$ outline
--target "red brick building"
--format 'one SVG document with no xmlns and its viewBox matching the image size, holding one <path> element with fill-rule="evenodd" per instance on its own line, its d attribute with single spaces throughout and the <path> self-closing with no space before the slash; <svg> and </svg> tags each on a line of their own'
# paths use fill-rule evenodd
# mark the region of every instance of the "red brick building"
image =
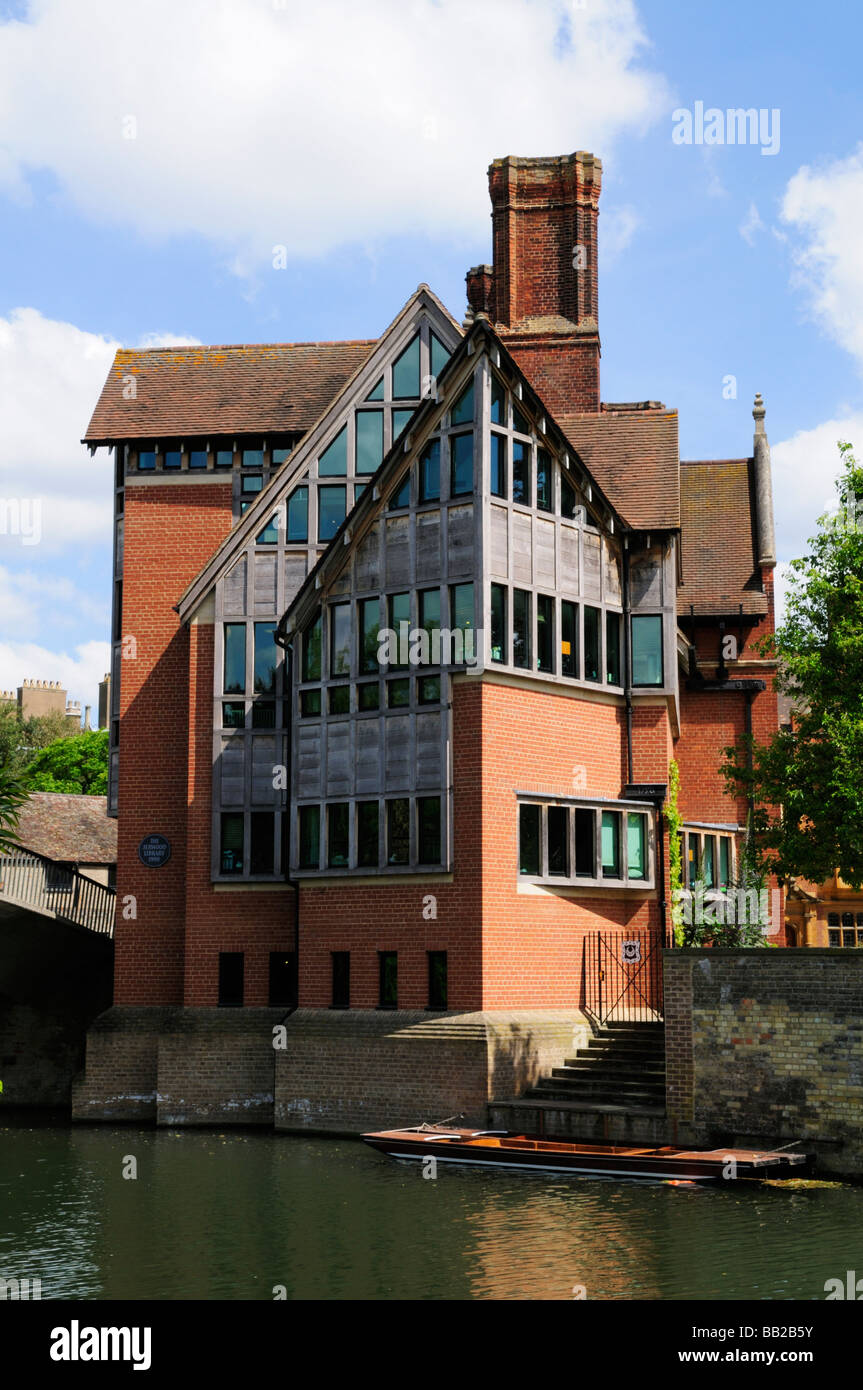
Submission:
<svg viewBox="0 0 863 1390">
<path fill-rule="evenodd" d="M 656 402 L 600 402 L 597 261 L 600 161 L 582 152 L 565 158 L 497 160 L 490 168 L 494 263 L 468 271 L 468 315 L 461 325 L 423 284 L 380 337 L 358 342 L 120 351 L 96 408 L 85 442 L 115 449 L 116 517 L 110 799 L 119 824 L 115 1006 L 92 1030 L 76 1114 L 348 1128 L 441 1105 L 457 1109 L 513 1088 L 563 1052 L 586 1025 L 586 941 L 599 930 L 664 938 L 669 926 L 667 851 L 658 810 L 672 757 L 678 761 L 690 868 L 718 892 L 732 881 L 746 807 L 726 797 L 719 751 L 749 727 L 764 735 L 778 723 L 769 670 L 752 643 L 772 628 L 774 548 L 769 452 L 758 398 L 753 455 L 732 461 L 680 462 L 676 411 Z"/>
</svg>

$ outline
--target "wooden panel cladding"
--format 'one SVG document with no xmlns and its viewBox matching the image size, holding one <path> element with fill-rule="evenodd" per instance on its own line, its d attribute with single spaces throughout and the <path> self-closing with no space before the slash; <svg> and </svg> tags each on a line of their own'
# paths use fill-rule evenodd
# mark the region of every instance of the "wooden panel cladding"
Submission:
<svg viewBox="0 0 863 1390">
<path fill-rule="evenodd" d="M 222 593 L 223 611 L 226 616 L 245 616 L 247 609 L 247 578 L 248 564 L 246 555 L 243 555 L 227 574 L 224 581 Z"/>
</svg>

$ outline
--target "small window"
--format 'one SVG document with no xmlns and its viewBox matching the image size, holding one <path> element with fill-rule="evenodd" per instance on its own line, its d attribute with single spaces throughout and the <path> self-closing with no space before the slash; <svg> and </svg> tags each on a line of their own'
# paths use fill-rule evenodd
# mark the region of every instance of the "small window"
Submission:
<svg viewBox="0 0 863 1390">
<path fill-rule="evenodd" d="M 541 807 L 534 804 L 522 804 L 519 808 L 519 873 L 523 875 L 538 876 L 541 872 L 541 847 L 540 843 Z"/>
<path fill-rule="evenodd" d="M 378 867 L 379 861 L 379 805 L 377 801 L 357 803 L 357 862 L 359 867 Z"/>
<path fill-rule="evenodd" d="M 607 684 L 617 686 L 621 685 L 620 634 L 620 628 L 621 622 L 620 615 L 614 612 L 606 612 L 606 672 Z"/>
<path fill-rule="evenodd" d="M 601 680 L 600 669 L 600 633 L 601 611 L 597 608 L 585 605 L 584 610 L 584 675 L 586 680 L 597 682 Z"/>
<path fill-rule="evenodd" d="M 700 838 L 698 834 L 690 833 L 687 838 L 688 842 L 688 885 L 690 889 L 694 888 L 700 877 Z"/>
<path fill-rule="evenodd" d="M 564 676 L 572 678 L 578 678 L 578 605 L 568 601 L 561 601 L 561 669 Z"/>
<path fill-rule="evenodd" d="M 404 410 L 394 409 L 392 413 L 392 435 L 393 441 L 397 440 L 410 421 L 414 413 L 413 408 Z"/>
<path fill-rule="evenodd" d="M 500 380 L 493 373 L 492 378 L 491 401 L 491 422 L 505 427 L 507 423 L 506 408 L 506 391 Z"/>
<path fill-rule="evenodd" d="M 285 446 L 283 447 L 274 447 L 271 452 L 272 463 L 275 468 L 285 463 L 292 453 L 292 446 Z"/>
<path fill-rule="evenodd" d="M 224 694 L 240 694 L 245 692 L 246 633 L 246 623 L 226 623 L 224 627 Z"/>
<path fill-rule="evenodd" d="M 388 504 L 388 510 L 396 510 L 409 507 L 410 503 L 410 470 L 404 476 L 396 490 L 391 495 Z"/>
<path fill-rule="evenodd" d="M 138 455 L 138 467 L 139 471 L 150 471 L 155 469 L 156 463 L 156 458 L 155 451 L 149 450 L 139 450 Z"/>
<path fill-rule="evenodd" d="M 299 808 L 299 868 L 304 869 L 318 869 L 320 865 L 320 808 L 316 806 L 304 806 Z"/>
<path fill-rule="evenodd" d="M 332 1001 L 332 1007 L 338 1009 L 346 1009 L 350 1007 L 350 952 L 339 951 L 331 953 Z"/>
<path fill-rule="evenodd" d="M 349 862 L 349 803 L 338 803 L 327 806 L 327 861 L 329 867 L 347 867 Z"/>
<path fill-rule="evenodd" d="M 219 468 L 232 468 L 234 457 L 232 449 L 216 449 L 214 456 L 215 466 Z"/>
<path fill-rule="evenodd" d="M 393 389 L 393 399 L 420 398 L 420 337 L 416 335 L 394 363 L 392 371 Z"/>
<path fill-rule="evenodd" d="M 506 586 L 499 584 L 491 584 L 491 661 L 506 664 L 508 655 L 507 630 L 507 591 Z"/>
<path fill-rule="evenodd" d="M 715 837 L 711 835 L 705 835 L 704 839 L 703 862 L 703 877 L 706 890 L 715 888 L 716 884 L 715 843 Z"/>
<path fill-rule="evenodd" d="M 575 808 L 575 877 L 596 878 L 596 813 L 591 808 Z"/>
<path fill-rule="evenodd" d="M 447 951 L 431 951 L 427 953 L 428 959 L 428 1010 L 447 1010 Z"/>
<path fill-rule="evenodd" d="M 241 728 L 245 727 L 245 702 L 225 702 L 223 705 L 223 713 L 222 728 Z"/>
<path fill-rule="evenodd" d="M 397 678 L 386 682 L 387 694 L 387 707 L 392 708 L 405 708 L 410 706 L 410 678 Z"/>
<path fill-rule="evenodd" d="M 255 700 L 251 707 L 252 719 L 252 727 L 258 729 L 272 729 L 276 727 L 276 708 L 275 701 L 269 700 Z"/>
<path fill-rule="evenodd" d="M 602 877 L 619 879 L 621 875 L 620 854 L 620 821 L 621 817 L 619 812 L 603 811 L 601 823 L 602 869 Z"/>
<path fill-rule="evenodd" d="M 250 875 L 272 875 L 274 871 L 274 845 L 275 817 L 273 812 L 252 812 L 250 819 Z"/>
<path fill-rule="evenodd" d="M 319 511 L 318 532 L 320 541 L 328 541 L 332 539 L 345 519 L 347 492 L 346 485 L 326 485 L 318 488 L 318 505 Z"/>
<path fill-rule="evenodd" d="M 222 875 L 242 874 L 244 855 L 244 818 L 242 813 L 231 812 L 221 814 L 220 871 Z"/>
<path fill-rule="evenodd" d="M 434 439 L 427 444 L 421 454 L 419 464 L 419 502 L 437 501 L 440 497 L 440 439 Z"/>
<path fill-rule="evenodd" d="M 332 604 L 330 610 L 330 677 L 350 674 L 351 656 L 351 603 Z"/>
<path fill-rule="evenodd" d="M 418 862 L 422 864 L 439 865 L 441 861 L 441 802 L 439 797 L 420 797 L 417 801 L 418 843 Z"/>
<path fill-rule="evenodd" d="M 315 690 L 306 690 L 301 692 L 300 701 L 302 717 L 309 717 L 320 716 L 322 710 L 321 695 L 320 689 Z"/>
<path fill-rule="evenodd" d="M 361 600 L 359 607 L 359 670 L 366 673 L 378 672 L 378 657 L 380 622 L 380 612 L 379 599 Z"/>
<path fill-rule="evenodd" d="M 548 870 L 549 876 L 569 877 L 569 812 L 567 808 L 550 806 L 547 812 Z"/>
<path fill-rule="evenodd" d="M 450 353 L 438 339 L 434 333 L 430 331 L 430 345 L 431 373 L 436 378 L 443 370 L 449 360 Z"/>
<path fill-rule="evenodd" d="M 387 862 L 391 865 L 409 864 L 410 856 L 410 802 L 405 798 L 387 801 Z"/>
<path fill-rule="evenodd" d="M 275 513 L 256 537 L 256 544 L 261 545 L 274 545 L 278 543 L 279 535 L 279 520 L 278 513 Z"/>
<path fill-rule="evenodd" d="M 355 418 L 355 436 L 356 450 L 355 473 L 360 474 L 373 474 L 379 466 L 383 457 L 383 412 L 379 410 L 357 410 Z"/>
<path fill-rule="evenodd" d="M 490 472 L 490 490 L 492 495 L 505 498 L 507 494 L 506 479 L 506 437 L 492 431 L 491 437 Z"/>
<path fill-rule="evenodd" d="M 180 450 L 176 449 L 170 449 L 165 452 L 163 459 L 163 469 L 178 470 L 182 467 L 182 455 Z"/>
<path fill-rule="evenodd" d="M 655 687 L 663 685 L 663 664 L 662 619 L 660 615 L 633 615 L 631 621 L 632 645 L 632 680 L 634 686 L 651 686 Z"/>
<path fill-rule="evenodd" d="M 537 669 L 544 672 L 554 673 L 554 601 L 552 597 L 545 595 L 537 595 Z"/>
<path fill-rule="evenodd" d="M 262 491 L 263 485 L 263 478 L 261 474 L 252 474 L 241 477 L 241 492 L 243 495 L 256 494 Z"/>
<path fill-rule="evenodd" d="M 289 497 L 287 505 L 287 524 L 286 539 L 288 543 L 306 542 L 308 538 L 308 487 L 304 486 L 295 489 Z"/>
<path fill-rule="evenodd" d="M 319 612 L 315 619 L 308 625 L 303 634 L 302 645 L 302 678 L 304 682 L 321 680 L 322 617 Z"/>
<path fill-rule="evenodd" d="M 527 419 L 513 400 L 513 416 L 512 427 L 515 432 L 525 434 L 530 434 L 531 428 Z"/>
<path fill-rule="evenodd" d="M 646 817 L 639 813 L 629 813 L 627 819 L 628 824 L 627 833 L 628 837 L 627 846 L 628 879 L 645 879 L 647 875 Z"/>
<path fill-rule="evenodd" d="M 243 468 L 263 468 L 263 450 L 259 449 L 248 449 L 244 448 L 242 452 L 242 464 Z"/>
<path fill-rule="evenodd" d="M 828 945 L 831 947 L 840 947 L 841 943 L 841 934 L 839 930 L 828 930 Z"/>
<path fill-rule="evenodd" d="M 512 447 L 513 451 L 512 480 L 512 502 L 529 505 L 531 500 L 530 487 L 530 446 L 522 441 L 514 440 Z"/>
<path fill-rule="evenodd" d="M 441 685 L 440 676 L 435 675 L 420 678 L 417 683 L 417 698 L 419 704 L 439 704 L 441 697 Z"/>
<path fill-rule="evenodd" d="M 721 890 L 727 889 L 730 883 L 730 838 L 727 836 L 719 836 L 719 874 L 718 885 Z"/>
<path fill-rule="evenodd" d="M 469 495 L 473 490 L 473 433 L 450 435 L 450 496 Z"/>
<path fill-rule="evenodd" d="M 224 1007 L 242 1007 L 244 998 L 244 952 L 220 952 L 218 960 L 218 1005 Z"/>
<path fill-rule="evenodd" d="M 379 952 L 379 1008 L 397 1009 L 397 952 Z"/>
<path fill-rule="evenodd" d="M 572 520 L 575 518 L 577 499 L 575 490 L 561 473 L 560 479 L 561 497 L 561 514 L 562 518 Z"/>
<path fill-rule="evenodd" d="M 531 664 L 531 596 L 529 592 L 517 589 L 513 591 L 513 646 L 512 665 L 521 668 L 529 668 Z"/>
<path fill-rule="evenodd" d="M 189 451 L 189 469 L 206 469 L 208 460 L 207 449 L 193 449 Z"/>
<path fill-rule="evenodd" d="M 370 402 L 375 401 L 384 401 L 384 381 L 382 377 L 372 389 L 365 399 Z"/>
<path fill-rule="evenodd" d="M 372 682 L 365 682 L 358 685 L 358 709 L 362 711 L 378 710 L 380 701 L 378 681 Z"/>
<path fill-rule="evenodd" d="M 342 715 L 350 712 L 350 687 L 347 683 L 329 687 L 329 714 L 334 715 Z"/>
<path fill-rule="evenodd" d="M 428 634 L 429 642 L 429 661 L 431 661 L 434 648 L 433 632 L 440 632 L 441 618 L 441 599 L 439 587 L 420 591 L 419 596 L 419 627 Z"/>
<path fill-rule="evenodd" d="M 256 693 L 274 693 L 276 684 L 276 675 L 278 656 L 278 649 L 275 639 L 276 624 L 256 622 L 254 626 L 254 688 Z"/>
<path fill-rule="evenodd" d="M 347 426 L 343 426 L 339 433 L 319 458 L 318 467 L 318 476 L 345 476 L 347 472 Z"/>
<path fill-rule="evenodd" d="M 545 449 L 539 448 L 537 454 L 536 504 L 538 509 L 549 512 L 553 510 L 553 487 L 551 458 Z"/>
<path fill-rule="evenodd" d="M 451 422 L 452 426 L 474 422 L 474 388 L 472 380 L 453 407 L 451 414 Z"/>
<path fill-rule="evenodd" d="M 293 954 L 272 951 L 269 956 L 269 981 L 268 1002 L 271 1007 L 290 1007 L 296 1004 L 296 979 Z"/>
</svg>

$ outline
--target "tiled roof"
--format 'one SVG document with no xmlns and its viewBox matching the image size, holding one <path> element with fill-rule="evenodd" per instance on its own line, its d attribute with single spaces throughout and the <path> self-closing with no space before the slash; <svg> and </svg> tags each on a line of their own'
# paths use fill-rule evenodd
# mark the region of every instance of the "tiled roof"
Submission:
<svg viewBox="0 0 863 1390">
<path fill-rule="evenodd" d="M 688 612 L 691 603 L 697 615 L 736 614 L 741 603 L 744 614 L 757 615 L 767 612 L 767 599 L 760 587 L 760 573 L 756 564 L 755 509 L 751 459 L 680 462 L 682 583 L 678 591 L 678 606 L 681 614 Z"/>
<path fill-rule="evenodd" d="M 15 839 L 22 847 L 55 860 L 95 865 L 114 865 L 117 860 L 117 820 L 107 816 L 107 798 L 103 796 L 33 792 L 20 811 L 17 827 L 13 833 Z"/>
<path fill-rule="evenodd" d="M 632 410 L 604 407 L 599 414 L 555 414 L 557 422 L 584 463 L 617 510 L 633 528 L 677 528 L 680 524 L 678 444 L 678 417 L 676 411 L 662 408 Z"/>
<path fill-rule="evenodd" d="M 377 340 L 337 342 L 118 350 L 83 442 L 98 444 L 139 437 L 157 440 L 174 436 L 305 431 L 315 422 L 338 391 L 366 359 Z M 136 376 L 135 399 L 124 399 L 124 377 Z"/>
</svg>

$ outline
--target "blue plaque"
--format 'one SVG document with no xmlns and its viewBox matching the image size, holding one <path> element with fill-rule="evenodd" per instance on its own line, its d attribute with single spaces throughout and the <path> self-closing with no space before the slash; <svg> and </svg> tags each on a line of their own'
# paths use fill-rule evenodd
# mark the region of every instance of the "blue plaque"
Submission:
<svg viewBox="0 0 863 1390">
<path fill-rule="evenodd" d="M 171 844 L 162 834 L 151 834 L 140 842 L 138 850 L 139 858 L 146 866 L 156 868 L 163 866 L 171 858 Z"/>
</svg>

